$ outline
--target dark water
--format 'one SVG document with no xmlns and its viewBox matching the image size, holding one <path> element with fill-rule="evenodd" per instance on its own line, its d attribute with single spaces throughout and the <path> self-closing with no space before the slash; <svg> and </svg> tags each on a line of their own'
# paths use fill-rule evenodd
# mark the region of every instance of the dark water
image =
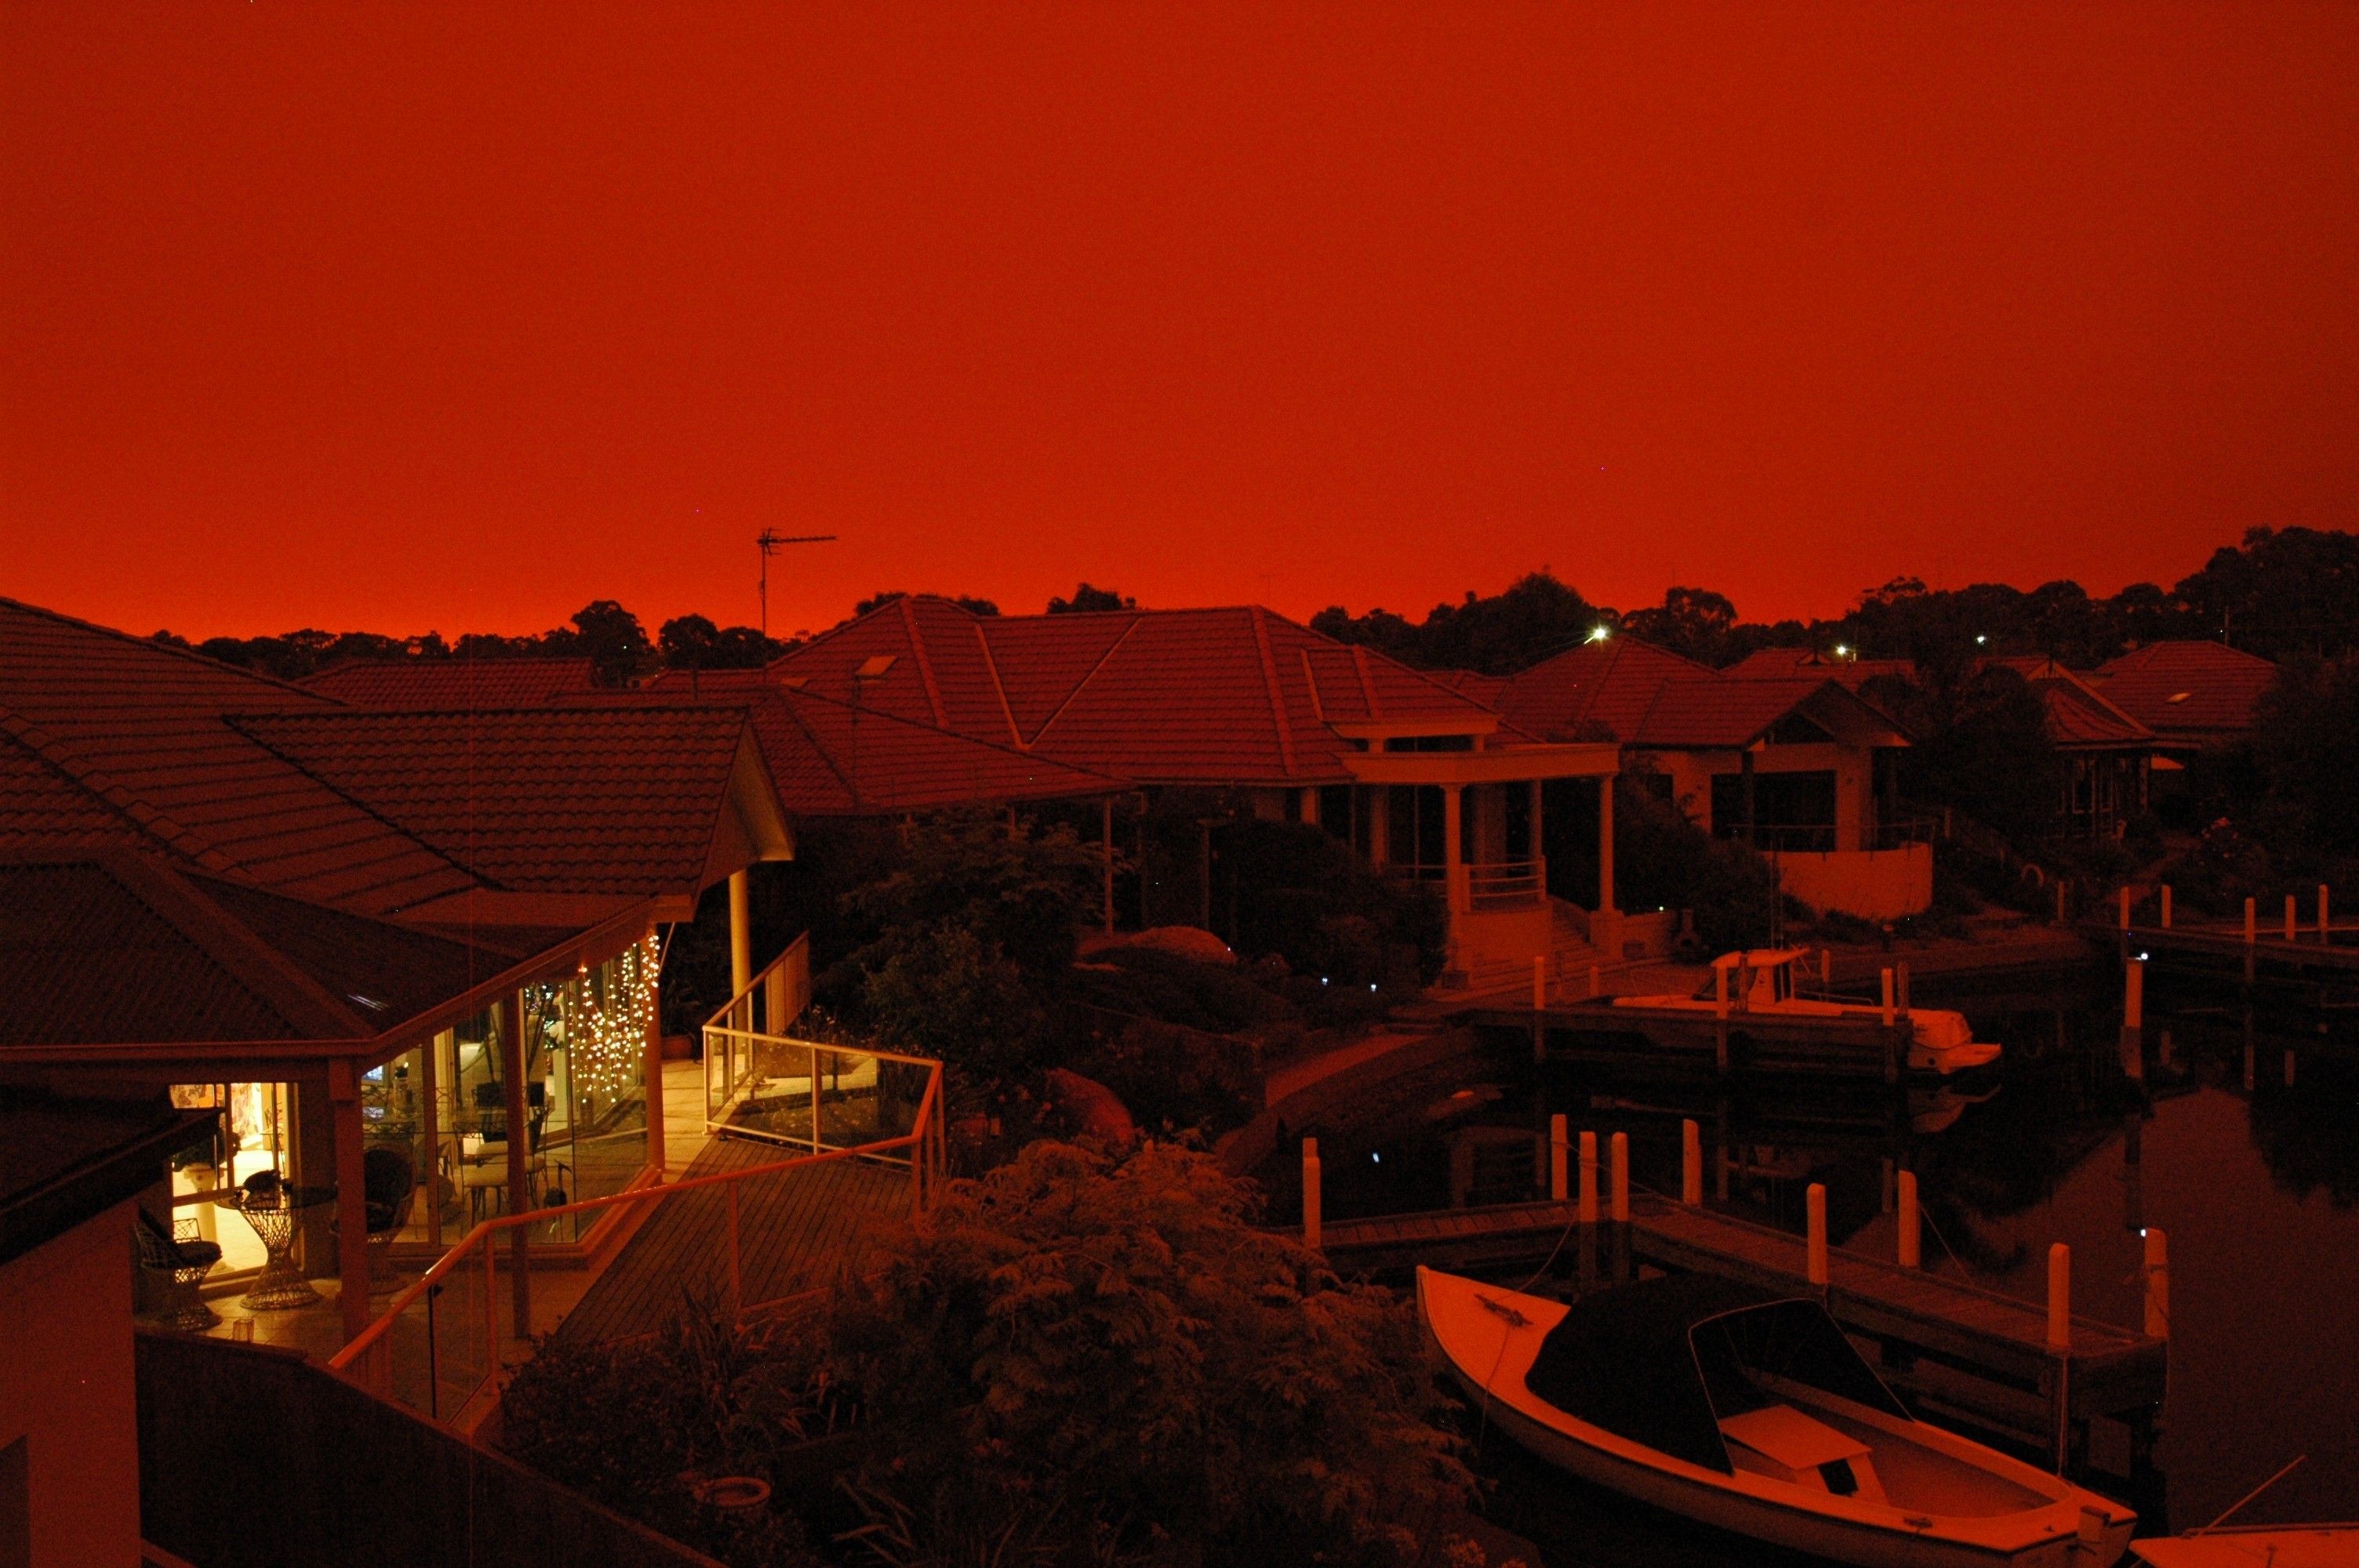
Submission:
<svg viewBox="0 0 2359 1568">
<path fill-rule="evenodd" d="M 2140 1053 L 2122 1051 L 2119 1010 L 2093 980 L 2022 994 L 1920 996 L 1921 1004 L 1958 1007 L 2006 1050 L 1991 1096 L 1970 1105 L 1947 1095 L 1804 1083 L 1754 1084 L 1725 1094 L 1709 1085 L 1618 1081 L 1577 1069 L 1534 1069 L 1519 1052 L 1455 1062 L 1380 1088 L 1312 1131 L 1322 1140 L 1324 1210 L 1331 1218 L 1539 1196 L 1547 1180 L 1531 1134 L 1560 1110 L 1578 1128 L 1629 1133 L 1636 1183 L 1676 1193 L 1680 1118 L 1700 1121 L 1711 1170 L 1723 1145 L 1737 1158 L 1725 1207 L 1799 1232 L 1807 1184 L 1826 1184 L 1835 1243 L 1889 1257 L 1896 1238 L 1886 1195 L 1891 1169 L 1914 1169 L 1924 1202 L 1926 1265 L 2036 1301 L 2044 1298 L 2048 1245 L 2071 1244 L 2076 1312 L 2135 1326 L 2142 1322 L 2141 1226 L 2168 1231 L 2171 1268 L 2170 1384 L 2156 1454 L 2159 1493 L 2129 1498 L 2178 1530 L 2206 1523 L 2297 1454 L 2306 1463 L 2236 1516 L 2246 1522 L 2359 1518 L 2359 1027 L 2294 1015 L 2246 1020 L 2234 1000 L 2155 988 Z M 1541 1544 L 1552 1563 L 1770 1563 L 1763 1549 L 1685 1526 L 1538 1466 L 1489 1436 L 1478 1467 L 1498 1483 L 1493 1512 Z M 1288 1149 L 1263 1172 L 1277 1217 L 1299 1217 L 1299 1172 Z M 2091 1459 L 2103 1469 L 2126 1470 L 2126 1433 L 2102 1421 L 2092 1433 Z"/>
</svg>

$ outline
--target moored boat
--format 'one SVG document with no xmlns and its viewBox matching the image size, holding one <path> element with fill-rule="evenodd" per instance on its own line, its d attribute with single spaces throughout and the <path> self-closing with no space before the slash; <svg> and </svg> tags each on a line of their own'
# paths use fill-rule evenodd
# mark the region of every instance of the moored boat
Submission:
<svg viewBox="0 0 2359 1568">
<path fill-rule="evenodd" d="M 1723 955 L 1712 962 L 1712 979 L 1694 995 L 1666 994 L 1614 997 L 1614 1007 L 1718 1014 L 1724 1010 L 1731 1017 L 1751 1014 L 1794 1019 L 1881 1020 L 1881 1006 L 1804 995 L 1800 982 L 1808 948 L 1747 949 Z M 1970 1023 L 1954 1010 L 1911 1008 L 1907 1015 L 1910 1034 L 1907 1065 L 1913 1071 L 1950 1075 L 1989 1065 L 2000 1056 L 1999 1044 L 1973 1040 Z"/>
<path fill-rule="evenodd" d="M 2133 1511 L 2041 1470 L 1910 1417 L 1818 1302 L 1779 1297 L 1737 1282 L 1693 1275 L 1637 1281 L 1565 1304 L 1422 1268 L 1417 1271 L 1418 1305 L 1430 1340 L 1490 1425 L 1566 1472 L 1667 1510 L 1758 1540 L 1866 1568 L 2104 1568 L 2120 1559 L 2136 1519 Z"/>
<path fill-rule="evenodd" d="M 2359 1523 L 2218 1526 L 2178 1536 L 2151 1538 L 2131 1543 L 2134 1553 L 2151 1568 L 2350 1568 L 2359 1562 Z"/>
</svg>

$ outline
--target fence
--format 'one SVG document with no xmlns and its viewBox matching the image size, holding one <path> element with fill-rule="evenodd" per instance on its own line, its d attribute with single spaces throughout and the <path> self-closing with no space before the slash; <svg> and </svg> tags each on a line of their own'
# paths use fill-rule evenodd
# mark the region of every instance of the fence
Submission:
<svg viewBox="0 0 2359 1568">
<path fill-rule="evenodd" d="M 1544 859 L 1487 862 L 1461 862 L 1455 869 L 1460 885 L 1451 891 L 1467 908 L 1495 908 L 1526 905 L 1540 900 L 1548 884 Z M 1446 864 L 1413 862 L 1390 862 L 1384 868 L 1388 873 L 1414 880 L 1450 882 L 1452 868 Z"/>
<path fill-rule="evenodd" d="M 770 1162 L 483 1222 L 389 1303 L 387 1309 L 328 1363 L 360 1384 L 438 1422 L 454 1422 L 498 1372 L 506 1352 L 527 1339 L 532 1331 L 527 1293 L 512 1276 L 513 1303 L 504 1328 L 495 1244 L 503 1232 L 543 1224 L 554 1217 L 612 1208 L 646 1224 L 667 1204 L 701 1209 L 711 1195 L 723 1197 L 723 1217 L 711 1240 L 719 1244 L 717 1255 L 704 1246 L 682 1249 L 682 1270 L 712 1270 L 726 1301 L 740 1316 L 775 1307 L 786 1297 L 750 1300 L 745 1268 L 747 1206 L 760 1216 L 778 1208 L 779 1187 L 822 1163 L 860 1159 L 908 1166 L 914 1208 L 927 1206 L 941 1178 L 945 1153 L 940 1064 L 831 1045 L 819 1048 L 836 1060 L 837 1099 L 814 1119 L 811 1152 Z M 733 1031 L 764 1049 L 808 1050 L 806 1044 Z M 887 1094 L 911 1086 L 904 1124 L 902 1103 Z"/>
<path fill-rule="evenodd" d="M 496 1563 L 515 1568 L 557 1568 L 592 1563 L 623 1568 L 719 1568 L 711 1559 L 619 1516 L 516 1463 L 386 1404 L 288 1350 L 181 1336 L 140 1333 L 136 1343 L 142 1534 L 174 1557 L 207 1568 L 388 1568 Z"/>
</svg>

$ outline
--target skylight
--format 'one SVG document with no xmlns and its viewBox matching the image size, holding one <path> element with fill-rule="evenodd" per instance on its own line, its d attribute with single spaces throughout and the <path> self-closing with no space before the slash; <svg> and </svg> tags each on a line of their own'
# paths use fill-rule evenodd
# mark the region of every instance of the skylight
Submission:
<svg viewBox="0 0 2359 1568">
<path fill-rule="evenodd" d="M 871 679 L 880 677 L 889 670 L 897 661 L 897 654 L 880 654 L 865 659 L 854 672 L 855 678 Z"/>
</svg>

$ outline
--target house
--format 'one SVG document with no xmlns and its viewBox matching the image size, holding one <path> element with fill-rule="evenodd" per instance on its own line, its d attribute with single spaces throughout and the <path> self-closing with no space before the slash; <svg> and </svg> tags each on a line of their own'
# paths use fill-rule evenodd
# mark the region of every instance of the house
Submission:
<svg viewBox="0 0 2359 1568">
<path fill-rule="evenodd" d="M 0 1083 L 72 1095 L 96 1085 L 158 1092 L 223 1112 L 216 1146 L 173 1176 L 170 1203 L 255 1263 L 261 1248 L 209 1199 L 266 1168 L 334 1198 L 306 1217 L 299 1245 L 308 1275 L 337 1277 L 348 1332 L 369 1321 L 364 1166 L 397 1155 L 418 1193 L 391 1246 L 429 1258 L 474 1218 L 624 1190 L 662 1171 L 660 1076 L 653 1009 L 661 925 L 690 919 L 702 891 L 758 860 L 792 855 L 792 827 L 745 710 L 701 704 L 375 711 L 34 607 L 0 599 Z M 535 1266 L 578 1263 L 604 1241 L 562 1217 L 518 1244 Z"/>
<path fill-rule="evenodd" d="M 153 1185 L 167 1159 L 210 1136 L 213 1115 L 177 1111 L 161 1093 L 138 1099 L 71 1097 L 0 1088 L 0 1563 L 33 1568 L 136 1563 L 143 1560 L 132 1319 L 133 1270 L 129 1242 L 138 1195 Z"/>
<path fill-rule="evenodd" d="M 2278 671 L 2273 662 L 2215 641 L 2162 641 L 2125 653 L 2083 677 L 2104 699 L 2153 732 L 2157 756 L 2176 765 L 2196 752 L 2245 740 L 2252 734 L 2258 700 L 2275 683 Z"/>
<path fill-rule="evenodd" d="M 1881 676 L 1913 682 L 1916 676 L 1915 664 L 1908 659 L 1857 657 L 1847 649 L 1828 653 L 1811 649 L 1760 648 L 1721 672 L 1734 678 L 1783 677 L 1798 675 L 1824 676 L 1855 691 Z"/>
<path fill-rule="evenodd" d="M 1826 670 L 1796 662 L 1783 673 L 1723 674 L 1633 639 L 1613 636 L 1571 649 L 1510 677 L 1462 679 L 1461 689 L 1479 693 L 1516 728 L 1549 739 L 1606 738 L 1619 743 L 1635 775 L 1715 837 L 1748 842 L 1774 860 L 1786 891 L 1811 906 L 1879 918 L 1915 913 L 1931 903 L 1931 852 L 1917 825 L 1895 809 L 1893 761 L 1908 739 L 1893 722 Z"/>
<path fill-rule="evenodd" d="M 2112 700 L 2095 683 L 2050 657 L 2021 656 L 1990 659 L 1985 665 L 2012 669 L 2023 677 L 2042 704 L 2045 734 L 2067 764 L 2054 820 L 2057 838 L 2100 839 L 2118 838 L 2129 819 L 2148 808 L 2151 758 L 2158 741 L 2155 732 Z"/>
<path fill-rule="evenodd" d="M 946 600 L 916 596 L 893 600 L 784 654 L 766 673 L 786 687 L 862 716 L 885 715 L 951 731 L 1039 761 L 1124 781 L 1152 802 L 1211 791 L 1265 818 L 1321 825 L 1371 865 L 1436 882 L 1451 913 L 1451 974 L 1473 984 L 1527 974 L 1534 955 L 1586 964 L 1593 953 L 1620 956 L 1622 937 L 1612 897 L 1610 781 L 1618 764 L 1612 745 L 1543 741 L 1517 730 L 1481 702 L 1380 654 L 1338 643 L 1259 606 L 1004 617 L 977 615 Z M 1575 907 L 1546 867 L 1545 795 L 1551 785 L 1585 793 L 1597 832 L 1596 871 Z M 1207 816 L 1203 860 L 1158 888 L 1143 876 L 1136 893 L 1198 925 L 1214 921 L 1207 871 L 1218 826 Z"/>
</svg>

